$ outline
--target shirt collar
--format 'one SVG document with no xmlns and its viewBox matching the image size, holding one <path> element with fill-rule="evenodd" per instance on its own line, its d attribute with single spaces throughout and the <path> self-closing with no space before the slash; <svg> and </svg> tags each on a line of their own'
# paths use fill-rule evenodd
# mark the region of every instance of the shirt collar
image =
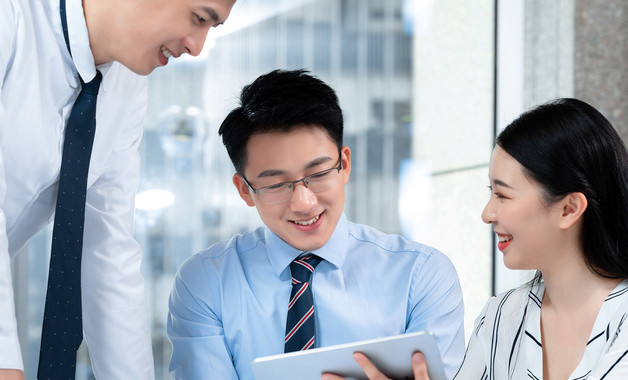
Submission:
<svg viewBox="0 0 628 380">
<path fill-rule="evenodd" d="M 346 259 L 348 243 L 348 222 L 343 212 L 336 227 L 328 242 L 318 250 L 310 251 L 338 268 L 342 267 Z M 267 253 L 272 266 L 276 274 L 279 276 L 288 268 L 291 262 L 304 252 L 291 246 L 274 233 L 267 227 L 264 230 Z"/>
<path fill-rule="evenodd" d="M 66 0 L 66 13 L 68 29 L 68 36 L 72 54 L 71 59 L 68 52 L 61 27 L 60 16 L 60 5 L 59 1 L 55 2 L 56 6 L 53 9 L 51 17 L 56 28 L 57 39 L 67 61 L 72 62 L 70 84 L 74 87 L 78 86 L 78 80 L 74 77 L 77 71 L 83 81 L 87 83 L 95 77 L 96 73 L 95 62 L 89 44 L 89 38 L 81 0 Z"/>
</svg>

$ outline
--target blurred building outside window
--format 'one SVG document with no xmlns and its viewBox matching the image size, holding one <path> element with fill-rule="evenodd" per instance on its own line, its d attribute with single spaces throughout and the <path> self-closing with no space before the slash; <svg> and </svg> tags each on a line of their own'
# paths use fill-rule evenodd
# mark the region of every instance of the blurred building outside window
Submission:
<svg viewBox="0 0 628 380">
<path fill-rule="evenodd" d="M 336 89 L 345 115 L 345 144 L 351 147 L 353 170 L 347 189 L 345 213 L 350 219 L 436 247 L 452 260 L 459 274 L 465 298 L 465 330 L 468 338 L 474 320 L 490 295 L 526 280 L 527 274 L 505 270 L 494 244 L 491 228 L 481 222 L 480 214 L 488 197 L 488 163 L 495 133 L 526 108 L 559 96 L 579 96 L 600 107 L 628 138 L 626 76 L 628 50 L 602 43 L 606 37 L 626 35 L 627 3 L 620 0 L 597 1 L 487 0 L 249 0 L 237 2 L 227 23 L 211 32 L 201 57 L 172 59 L 168 66 L 150 75 L 149 104 L 141 150 L 142 176 L 137 198 L 136 237 L 144 251 L 143 267 L 149 304 L 157 380 L 169 378 L 167 369 L 171 348 L 165 333 L 168 297 L 176 269 L 187 257 L 221 240 L 255 228 L 262 223 L 255 210 L 244 205 L 231 183 L 233 168 L 216 131 L 225 116 L 235 106 L 241 87 L 272 69 L 308 69 Z M 13 264 L 19 332 L 26 364 L 26 378 L 35 378 L 46 284 L 47 262 L 29 252 L 50 250 L 50 228 L 33 237 Z M 93 379 L 86 346 L 79 353 L 77 380 Z"/>
</svg>

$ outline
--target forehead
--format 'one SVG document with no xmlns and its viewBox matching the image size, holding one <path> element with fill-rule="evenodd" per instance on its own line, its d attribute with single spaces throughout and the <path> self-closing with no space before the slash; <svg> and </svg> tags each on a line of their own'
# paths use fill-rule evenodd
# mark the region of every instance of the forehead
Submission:
<svg viewBox="0 0 628 380">
<path fill-rule="evenodd" d="M 520 167 L 520 164 L 502 148 L 498 145 L 496 145 L 491 155 L 489 171 L 490 172 L 505 170 L 508 171 L 514 167 L 518 164 Z"/>
<path fill-rule="evenodd" d="M 492 182 L 498 181 L 507 185 L 510 187 L 522 187 L 530 185 L 537 186 L 537 184 L 526 175 L 524 167 L 513 157 L 502 148 L 500 146 L 496 146 L 493 151 L 490 162 L 489 171 L 489 180 Z"/>
<path fill-rule="evenodd" d="M 247 157 L 245 171 L 267 170 L 269 169 L 294 170 L 307 165 L 311 160 L 326 156 L 337 160 L 338 150 L 335 143 L 322 127 L 312 126 L 300 126 L 288 132 L 271 132 L 259 133 L 252 135 L 247 143 Z"/>
</svg>

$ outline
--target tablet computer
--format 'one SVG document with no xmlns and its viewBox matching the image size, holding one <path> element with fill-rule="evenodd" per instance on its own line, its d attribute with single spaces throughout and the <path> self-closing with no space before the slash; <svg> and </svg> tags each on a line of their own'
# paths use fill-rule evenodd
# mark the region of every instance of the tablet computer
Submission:
<svg viewBox="0 0 628 380">
<path fill-rule="evenodd" d="M 411 364 L 411 357 L 414 352 L 421 351 L 425 356 L 428 368 L 428 373 L 431 380 L 446 380 L 443 364 L 434 336 L 430 332 L 424 331 L 325 347 L 258 358 L 254 360 L 251 365 L 256 380 L 320 380 L 322 372 L 330 372 L 343 376 L 348 379 L 367 379 L 363 371 L 353 358 L 353 353 L 358 351 L 366 354 L 369 358 L 381 372 L 394 379 L 414 379 Z"/>
</svg>

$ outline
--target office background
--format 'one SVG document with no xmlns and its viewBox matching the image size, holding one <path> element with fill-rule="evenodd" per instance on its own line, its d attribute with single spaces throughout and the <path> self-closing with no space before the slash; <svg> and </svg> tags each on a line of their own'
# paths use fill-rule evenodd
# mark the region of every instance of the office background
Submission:
<svg viewBox="0 0 628 380">
<path fill-rule="evenodd" d="M 235 102 L 241 87 L 274 68 L 307 68 L 337 90 L 345 116 L 345 143 L 352 148 L 353 169 L 347 193 L 346 212 L 349 219 L 432 245 L 450 257 L 459 272 L 465 300 L 465 324 L 467 337 L 475 319 L 489 296 L 525 281 L 530 274 L 506 270 L 495 247 L 491 228 L 481 222 L 480 214 L 488 197 L 488 163 L 495 134 L 526 108 L 557 97 L 576 96 L 601 109 L 628 142 L 628 2 L 617 0 L 239 0 L 226 24 L 210 32 L 201 57 L 171 60 L 167 67 L 150 75 L 150 101 L 142 147 L 142 176 L 136 211 L 136 236 L 144 251 L 143 269 L 147 287 L 157 379 L 168 379 L 167 367 L 171 348 L 165 334 L 168 296 L 176 268 L 190 255 L 224 238 L 254 228 L 261 223 L 255 210 L 244 205 L 231 184 L 232 167 L 216 130 Z M 20 338 L 27 367 L 26 378 L 35 377 L 48 267 L 34 251 L 50 251 L 50 229 L 36 235 L 13 263 Z M 79 353 L 78 380 L 93 379 L 85 345 Z"/>
</svg>

